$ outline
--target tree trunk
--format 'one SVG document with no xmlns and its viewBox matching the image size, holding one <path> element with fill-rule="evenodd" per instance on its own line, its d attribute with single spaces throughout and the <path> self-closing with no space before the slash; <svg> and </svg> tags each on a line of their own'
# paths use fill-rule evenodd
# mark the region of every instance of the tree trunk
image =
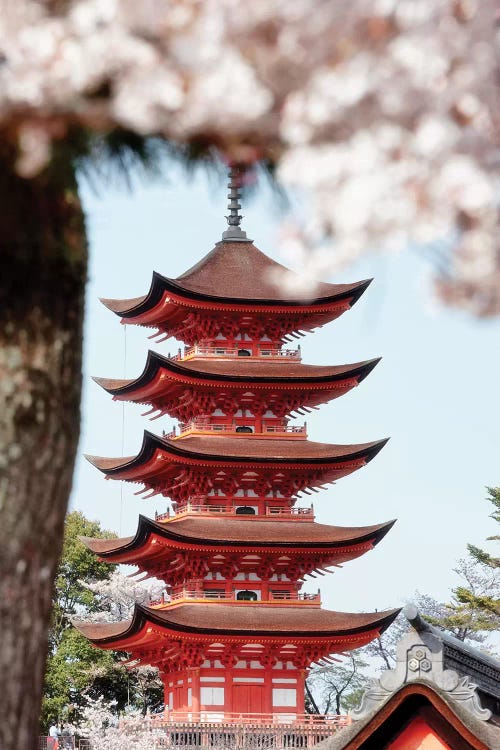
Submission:
<svg viewBox="0 0 500 750">
<path fill-rule="evenodd" d="M 42 175 L 27 181 L 14 174 L 14 154 L 5 148 L 0 153 L 0 416 L 0 671 L 2 687 L 0 702 L 0 747 L 4 750 L 34 750 L 37 737 L 54 579 L 62 544 L 64 517 L 71 488 L 74 460 L 78 442 L 80 417 L 82 327 L 86 265 L 86 245 L 84 219 L 78 196 L 73 164 L 67 153 L 56 153 L 50 166 Z"/>
</svg>

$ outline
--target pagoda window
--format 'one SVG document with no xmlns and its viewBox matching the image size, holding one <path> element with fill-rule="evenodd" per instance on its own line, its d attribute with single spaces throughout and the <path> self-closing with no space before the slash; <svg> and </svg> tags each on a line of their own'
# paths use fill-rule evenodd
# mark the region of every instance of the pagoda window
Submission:
<svg viewBox="0 0 500 750">
<path fill-rule="evenodd" d="M 252 433 L 254 432 L 254 428 L 250 426 L 246 425 L 237 426 L 235 432 L 238 433 Z"/>
<path fill-rule="evenodd" d="M 237 357 L 250 357 L 251 355 L 251 351 L 248 349 L 238 349 L 237 355 L 239 356 Z"/>
<path fill-rule="evenodd" d="M 203 705 L 207 705 L 214 706 L 212 705 L 224 706 L 224 689 L 225 688 L 221 687 L 204 686 L 200 688 L 200 701 Z"/>
<path fill-rule="evenodd" d="M 247 590 L 241 590 L 236 593 L 236 599 L 239 601 L 257 601 L 259 597 L 257 591 Z"/>
<path fill-rule="evenodd" d="M 296 689 L 286 688 L 273 688 L 272 692 L 273 694 L 273 706 L 276 707 L 280 706 L 291 707 L 295 707 L 297 700 L 297 693 Z"/>
<path fill-rule="evenodd" d="M 238 515 L 255 515 L 256 511 L 255 507 L 249 506 L 237 506 L 234 512 Z"/>
</svg>

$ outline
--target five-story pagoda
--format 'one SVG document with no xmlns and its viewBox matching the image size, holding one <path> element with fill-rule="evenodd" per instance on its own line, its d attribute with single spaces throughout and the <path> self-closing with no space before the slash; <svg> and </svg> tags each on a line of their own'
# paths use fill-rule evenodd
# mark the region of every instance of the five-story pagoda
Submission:
<svg viewBox="0 0 500 750">
<path fill-rule="evenodd" d="M 147 497 L 160 494 L 172 500 L 172 510 L 152 520 L 141 515 L 135 536 L 121 539 L 84 539 L 88 547 L 108 562 L 133 564 L 146 575 L 163 579 L 169 594 L 164 600 L 135 608 L 132 620 L 111 624 L 78 624 L 79 629 L 98 647 L 129 652 L 134 663 L 158 665 L 165 687 L 165 703 L 171 719 L 222 720 L 249 714 L 286 721 L 304 713 L 304 681 L 310 663 L 362 646 L 378 636 L 394 619 L 398 611 L 347 614 L 321 609 L 319 594 L 302 594 L 303 579 L 362 555 L 381 540 L 393 523 L 354 528 L 316 524 L 312 508 L 296 506 L 299 493 L 308 494 L 366 465 L 383 446 L 386 440 L 356 445 L 326 444 L 308 441 L 305 426 L 290 425 L 290 417 L 342 395 L 357 384 L 375 367 L 377 359 L 339 367 L 302 365 L 300 350 L 284 349 L 284 342 L 335 319 L 355 303 L 370 282 L 343 285 L 318 283 L 313 299 L 306 302 L 280 290 L 271 282 L 274 273 L 285 270 L 257 249 L 240 228 L 239 171 L 231 170 L 228 229 L 210 253 L 176 280 L 155 274 L 148 294 L 132 300 L 103 300 L 126 323 L 154 328 L 162 339 L 173 335 L 187 346 L 171 359 L 150 351 L 144 372 L 135 380 L 96 380 L 116 399 L 149 405 L 153 418 L 166 414 L 180 421 L 179 430 L 161 437 L 146 431 L 138 455 L 125 458 L 88 457 L 107 477 L 141 484 Z"/>
</svg>

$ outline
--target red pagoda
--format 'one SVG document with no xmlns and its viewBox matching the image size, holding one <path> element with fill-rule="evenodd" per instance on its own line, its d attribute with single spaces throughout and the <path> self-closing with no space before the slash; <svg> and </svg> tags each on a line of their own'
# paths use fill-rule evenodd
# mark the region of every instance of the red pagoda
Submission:
<svg viewBox="0 0 500 750">
<path fill-rule="evenodd" d="M 153 328 L 161 339 L 173 336 L 186 344 L 176 357 L 165 357 L 150 351 L 144 372 L 134 380 L 96 379 L 115 399 L 148 405 L 152 419 L 167 414 L 180 422 L 178 430 L 160 436 L 146 431 L 138 455 L 122 458 L 87 457 L 107 477 L 139 484 L 146 497 L 161 495 L 172 500 L 169 511 L 152 519 L 140 515 L 136 535 L 121 539 L 84 539 L 86 545 L 104 561 L 137 565 L 138 572 L 164 580 L 168 594 L 163 600 L 136 607 L 131 621 L 110 624 L 78 624 L 79 629 L 98 647 L 129 652 L 133 662 L 158 666 L 165 686 L 165 703 L 170 720 L 225 721 L 235 716 L 273 717 L 275 721 L 293 720 L 304 713 L 304 681 L 310 664 L 367 644 L 389 626 L 398 611 L 347 614 L 321 609 L 319 593 L 302 593 L 303 580 L 362 555 L 379 542 L 393 524 L 351 528 L 316 524 L 312 507 L 297 506 L 298 495 L 314 492 L 364 466 L 380 451 L 386 440 L 354 445 L 323 444 L 307 440 L 306 427 L 291 424 L 290 416 L 304 413 L 347 392 L 367 376 L 378 360 L 340 366 L 302 365 L 300 349 L 285 349 L 284 342 L 337 318 L 357 301 L 370 282 L 340 285 L 319 282 L 313 299 L 304 302 L 272 284 L 272 274 L 285 269 L 258 250 L 240 227 L 239 172 L 231 170 L 228 229 L 212 251 L 191 269 L 174 280 L 155 273 L 148 294 L 132 300 L 102 300 L 125 323 Z"/>
</svg>

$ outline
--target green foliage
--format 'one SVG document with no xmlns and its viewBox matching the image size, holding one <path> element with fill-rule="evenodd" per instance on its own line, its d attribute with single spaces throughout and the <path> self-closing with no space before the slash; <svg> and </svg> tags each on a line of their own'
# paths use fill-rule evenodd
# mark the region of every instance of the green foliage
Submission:
<svg viewBox="0 0 500 750">
<path fill-rule="evenodd" d="M 65 538 L 54 592 L 53 611 L 49 658 L 47 664 L 41 718 L 42 731 L 46 731 L 53 721 L 79 721 L 85 702 L 85 695 L 95 700 L 101 696 L 108 702 L 113 703 L 115 712 L 120 713 L 129 705 L 140 709 L 145 713 L 148 708 L 153 710 L 163 705 L 163 686 L 157 675 L 157 670 L 150 668 L 126 669 L 119 659 L 125 656 L 117 652 L 103 651 L 92 646 L 87 639 L 71 626 L 71 618 L 75 615 L 82 618 L 102 609 L 102 603 L 98 596 L 84 584 L 91 582 L 109 580 L 116 567 L 99 561 L 96 555 L 88 550 L 79 537 L 115 538 L 114 534 L 102 529 L 98 522 L 89 521 L 81 512 L 68 513 L 65 523 Z"/>
<path fill-rule="evenodd" d="M 500 558 L 493 556 L 486 551 L 469 543 L 468 547 L 469 557 L 475 573 L 471 576 L 464 576 L 467 585 L 457 587 L 453 592 L 458 606 L 462 612 L 473 613 L 483 629 L 490 631 L 500 629 L 500 577 L 498 571 L 500 567 Z M 494 509 L 490 516 L 496 523 L 500 525 L 500 487 L 495 488 L 487 487 L 487 500 L 493 504 Z M 487 538 L 489 541 L 500 540 L 499 534 Z"/>
<path fill-rule="evenodd" d="M 116 567 L 99 561 L 96 555 L 86 548 L 80 541 L 80 537 L 115 538 L 113 533 L 103 530 L 98 522 L 89 521 L 81 512 L 73 511 L 67 515 L 65 523 L 65 533 L 63 549 L 55 585 L 52 628 L 51 633 L 51 645 L 54 649 L 60 641 L 63 633 L 70 625 L 70 620 L 79 610 L 96 611 L 97 603 L 95 595 L 84 586 L 82 582 L 93 580 L 107 580 Z"/>
<path fill-rule="evenodd" d="M 73 713 L 72 705 L 78 706 L 77 697 L 84 688 L 92 684 L 96 669 L 114 671 L 116 667 L 112 655 L 95 649 L 71 627 L 71 618 L 79 613 L 93 611 L 97 608 L 96 596 L 81 583 L 87 580 L 105 580 L 109 578 L 115 566 L 100 562 L 95 554 L 89 551 L 80 540 L 81 536 L 104 538 L 115 537 L 112 533 L 103 530 L 98 522 L 89 521 L 81 512 L 75 511 L 68 514 L 65 521 L 65 537 L 53 597 L 53 614 L 49 642 L 49 651 L 41 716 L 42 726 L 63 715 Z"/>
<path fill-rule="evenodd" d="M 469 554 L 477 561 L 492 568 L 496 568 L 500 567 L 500 558 L 494 557 L 487 552 L 469 543 L 468 548 Z M 487 487 L 487 500 L 493 504 L 494 510 L 489 516 L 498 524 L 500 524 L 500 487 L 494 488 Z M 488 541 L 496 541 L 500 540 L 500 535 L 496 535 L 488 537 Z"/>
<path fill-rule="evenodd" d="M 56 720 L 76 721 L 84 704 L 84 692 L 94 698 L 103 694 L 107 700 L 116 700 L 118 709 L 123 710 L 128 701 L 128 676 L 125 668 L 118 663 L 114 654 L 96 649 L 79 632 L 71 627 L 63 631 L 57 648 L 48 660 L 45 682 L 41 719 L 42 727 L 49 726 L 52 721 Z"/>
</svg>

